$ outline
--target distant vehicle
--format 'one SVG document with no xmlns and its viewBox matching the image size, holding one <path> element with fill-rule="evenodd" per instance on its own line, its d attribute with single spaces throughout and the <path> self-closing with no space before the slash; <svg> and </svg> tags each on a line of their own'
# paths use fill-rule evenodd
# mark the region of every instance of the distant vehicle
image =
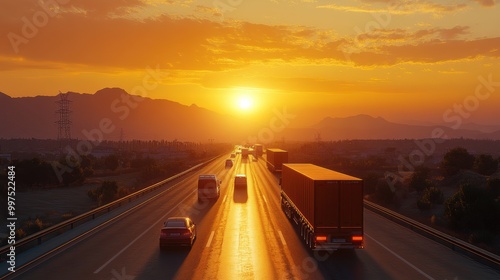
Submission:
<svg viewBox="0 0 500 280">
<path fill-rule="evenodd" d="M 159 244 L 161 249 L 168 246 L 187 246 L 192 247 L 193 244 L 196 238 L 196 226 L 194 222 L 188 217 L 169 217 L 165 222 L 162 228 L 160 233 Z"/>
<path fill-rule="evenodd" d="M 247 148 L 241 148 L 242 159 L 243 158 L 248 158 L 249 153 L 249 149 Z"/>
<path fill-rule="evenodd" d="M 306 244 L 313 250 L 359 249 L 364 247 L 363 228 L 363 180 L 361 179 L 311 164 L 283 164 L 281 183 L 281 205 L 286 216 L 298 226 L 301 236 Z"/>
<path fill-rule="evenodd" d="M 198 182 L 198 201 L 200 202 L 206 198 L 213 199 L 213 198 L 217 199 L 220 195 L 220 187 L 221 181 L 219 180 L 218 179 L 216 175 L 212 174 L 202 174 L 204 175 L 199 175 Z"/>
<path fill-rule="evenodd" d="M 263 148 L 262 144 L 255 144 L 254 147 L 254 152 L 256 157 L 259 157 L 263 155 Z"/>
<path fill-rule="evenodd" d="M 273 172 L 281 172 L 282 166 L 283 163 L 287 163 L 288 161 L 288 152 L 284 150 L 280 149 L 276 149 L 272 148 L 273 149 L 266 149 L 267 165 L 268 169 Z"/>
<path fill-rule="evenodd" d="M 231 168 L 233 165 L 233 160 L 231 159 L 226 159 L 225 163 L 225 167 L 227 168 Z"/>
<path fill-rule="evenodd" d="M 234 187 L 237 188 L 247 188 L 247 178 L 245 174 L 237 174 L 236 176 L 235 174 Z"/>
<path fill-rule="evenodd" d="M 231 153 L 230 158 L 235 158 L 236 157 L 236 153 Z"/>
</svg>

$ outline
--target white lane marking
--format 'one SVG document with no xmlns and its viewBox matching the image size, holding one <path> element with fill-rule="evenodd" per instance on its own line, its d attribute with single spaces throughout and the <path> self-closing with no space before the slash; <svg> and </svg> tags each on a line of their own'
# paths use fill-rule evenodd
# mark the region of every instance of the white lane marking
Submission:
<svg viewBox="0 0 500 280">
<path fill-rule="evenodd" d="M 127 249 L 143 236 L 143 235 L 154 227 L 157 227 L 159 223 L 165 219 L 173 210 L 177 209 L 179 205 L 185 201 L 186 199 L 191 198 L 192 194 L 197 191 L 196 190 L 191 193 L 191 194 L 187 196 L 174 207 L 152 225 L 144 231 L 121 250 L 94 272 L 94 275 L 98 273 L 103 269 L 111 262 L 115 259 Z"/>
<path fill-rule="evenodd" d="M 227 195 L 225 195 L 223 200 L 222 203 L 222 204 L 225 203 L 226 199 L 227 199 Z"/>
<path fill-rule="evenodd" d="M 212 240 L 214 236 L 214 231 L 212 231 L 208 241 L 206 245 L 207 248 L 210 247 Z"/>
<path fill-rule="evenodd" d="M 287 245 L 285 240 L 281 231 L 278 231 L 279 236 L 281 241 L 284 246 L 286 246 Z"/>
<path fill-rule="evenodd" d="M 266 204 L 268 204 L 268 203 L 265 196 L 263 194 L 263 198 Z"/>
<path fill-rule="evenodd" d="M 376 242 L 379 245 L 385 249 L 399 259 L 414 269 L 428 279 L 430 279 L 434 280 L 434 278 L 430 276 L 415 266 L 393 251 L 391 250 L 380 242 L 375 239 L 369 235 L 365 233 L 364 235 Z"/>
</svg>

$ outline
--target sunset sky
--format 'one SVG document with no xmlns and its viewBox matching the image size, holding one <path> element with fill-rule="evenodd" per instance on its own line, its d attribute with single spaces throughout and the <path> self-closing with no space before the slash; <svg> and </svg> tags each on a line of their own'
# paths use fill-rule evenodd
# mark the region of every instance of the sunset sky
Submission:
<svg viewBox="0 0 500 280">
<path fill-rule="evenodd" d="M 285 110 L 296 117 L 292 126 L 312 124 L 327 116 L 340 117 L 362 114 L 382 117 L 395 122 L 417 121 L 448 122 L 453 117 L 460 116 L 464 121 L 486 124 L 500 124 L 498 113 L 500 102 L 500 2 L 493 0 L 462 0 L 454 1 L 416 0 L 412 1 L 378 0 L 324 1 L 318 0 L 32 0 L 0 1 L 0 91 L 13 97 L 52 95 L 68 91 L 91 93 L 106 87 L 120 87 L 132 94 L 138 94 L 156 99 L 168 99 L 188 105 L 193 104 L 226 114 L 266 118 L 275 110 Z"/>
</svg>

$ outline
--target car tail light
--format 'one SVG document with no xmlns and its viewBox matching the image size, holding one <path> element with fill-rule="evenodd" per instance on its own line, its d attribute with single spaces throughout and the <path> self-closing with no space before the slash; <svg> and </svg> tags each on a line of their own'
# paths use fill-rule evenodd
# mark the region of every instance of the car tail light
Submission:
<svg viewBox="0 0 500 280">
<path fill-rule="evenodd" d="M 185 236 L 190 236 L 191 235 L 191 231 L 187 230 L 183 232 L 182 235 Z"/>
</svg>

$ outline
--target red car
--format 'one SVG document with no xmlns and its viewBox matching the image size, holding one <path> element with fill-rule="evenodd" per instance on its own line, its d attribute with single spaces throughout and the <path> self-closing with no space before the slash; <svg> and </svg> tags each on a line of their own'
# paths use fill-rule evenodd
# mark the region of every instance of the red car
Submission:
<svg viewBox="0 0 500 280">
<path fill-rule="evenodd" d="M 187 246 L 192 247 L 193 244 L 196 238 L 196 226 L 194 222 L 188 217 L 169 217 L 165 222 L 163 227 L 162 227 L 159 240 L 160 248 L 163 248 L 169 246 Z"/>
</svg>

